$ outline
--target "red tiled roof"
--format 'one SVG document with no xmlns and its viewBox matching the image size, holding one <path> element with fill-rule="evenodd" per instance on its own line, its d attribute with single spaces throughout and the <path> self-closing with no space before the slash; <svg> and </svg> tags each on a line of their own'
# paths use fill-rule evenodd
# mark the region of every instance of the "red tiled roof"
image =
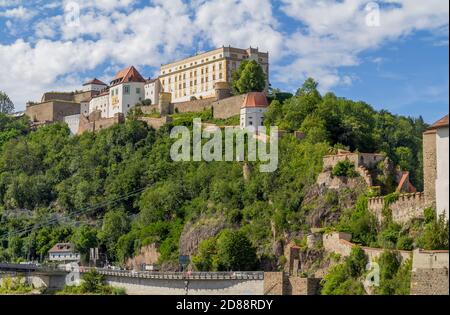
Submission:
<svg viewBox="0 0 450 315">
<path fill-rule="evenodd" d="M 153 78 L 155 79 L 150 79 L 146 80 L 146 84 L 149 84 L 154 82 L 159 78 Z"/>
<path fill-rule="evenodd" d="M 111 85 L 116 85 L 121 83 L 134 82 L 146 82 L 146 81 L 137 70 L 134 66 L 132 66 L 121 70 L 116 74 L 115 78 L 111 81 Z"/>
<path fill-rule="evenodd" d="M 267 107 L 269 106 L 266 95 L 264 93 L 260 92 L 251 92 L 246 95 L 242 105 L 242 108 L 258 107 Z"/>
<path fill-rule="evenodd" d="M 74 250 L 74 245 L 71 243 L 58 243 L 52 247 L 49 251 L 50 253 L 53 252 L 73 252 Z"/>
<path fill-rule="evenodd" d="M 449 125 L 449 115 L 447 115 L 437 121 L 428 128 L 428 130 L 436 129 L 444 127 L 448 127 Z"/>
<path fill-rule="evenodd" d="M 107 86 L 107 84 L 105 84 L 105 83 L 101 81 L 96 78 L 94 78 L 94 79 L 83 84 L 83 86 L 92 84 L 101 85 Z"/>
</svg>

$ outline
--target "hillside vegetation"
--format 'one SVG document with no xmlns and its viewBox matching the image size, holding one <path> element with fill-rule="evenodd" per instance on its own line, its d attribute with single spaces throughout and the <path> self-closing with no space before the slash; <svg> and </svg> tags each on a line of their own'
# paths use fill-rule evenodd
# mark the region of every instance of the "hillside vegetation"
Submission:
<svg viewBox="0 0 450 315">
<path fill-rule="evenodd" d="M 320 96 L 315 82 L 310 79 L 299 90 L 296 95 L 282 102 L 274 99 L 264 121 L 288 131 L 302 130 L 307 136 L 301 141 L 289 135 L 280 140 L 278 169 L 272 173 L 260 173 L 256 162 L 249 163 L 252 171 L 249 181 L 243 180 L 243 162 L 173 162 L 170 158 L 170 147 L 174 140 L 169 138 L 170 124 L 156 132 L 142 122 L 133 119 L 95 134 L 87 133 L 71 138 L 67 125 L 55 124 L 31 132 L 25 123 L 0 115 L 0 261 L 15 261 L 46 258 L 49 249 L 57 242 L 72 241 L 85 258 L 90 247 L 99 246 L 110 262 L 124 263 L 127 258 L 135 255 L 142 246 L 153 243 L 158 244 L 163 268 L 174 269 L 178 267 L 178 259 L 186 232 L 186 226 L 201 226 L 203 222 L 219 222 L 220 228 L 211 227 L 195 254 L 194 264 L 199 270 L 276 269 L 283 263 L 282 245 L 287 237 L 299 238 L 311 228 L 308 219 L 315 206 L 304 201 L 322 167 L 322 155 L 334 152 L 338 147 L 365 152 L 383 152 L 404 169 L 410 171 L 413 184 L 420 190 L 422 186 L 422 159 L 421 138 L 426 126 L 421 118 L 411 118 L 394 115 L 384 110 L 378 111 L 364 102 L 348 100 L 329 93 Z M 326 226 L 339 226 L 350 231 L 357 220 L 371 228 L 362 215 L 352 219 L 347 205 L 341 206 L 337 203 L 332 219 L 323 221 Z M 180 118 L 175 121 L 189 125 L 189 121 Z M 236 248 L 235 243 L 242 244 L 245 251 Z M 349 195 L 353 204 L 357 196 Z M 376 242 L 373 238 L 364 242 Z"/>
</svg>

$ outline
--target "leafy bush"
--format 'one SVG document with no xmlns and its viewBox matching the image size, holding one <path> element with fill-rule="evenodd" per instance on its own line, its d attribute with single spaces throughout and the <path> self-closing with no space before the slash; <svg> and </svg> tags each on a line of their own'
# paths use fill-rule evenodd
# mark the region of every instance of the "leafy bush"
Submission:
<svg viewBox="0 0 450 315">
<path fill-rule="evenodd" d="M 343 160 L 345 161 L 340 161 L 333 167 L 332 171 L 332 175 L 338 177 L 354 177 L 358 176 L 358 174 L 355 169 L 355 165 L 351 162 L 348 160 Z"/>
<path fill-rule="evenodd" d="M 328 274 L 325 275 L 322 281 L 322 287 L 321 294 L 326 295 L 364 295 L 365 291 L 360 277 L 363 275 L 367 261 L 367 257 L 364 252 L 360 247 L 356 246 L 352 248 L 349 258 L 348 256 L 343 263 L 332 267 Z"/>
<path fill-rule="evenodd" d="M 256 263 L 256 251 L 248 239 L 241 231 L 223 230 L 217 237 L 208 239 L 201 242 L 197 253 L 192 260 L 196 269 L 204 271 L 219 270 L 238 270 L 242 271 L 255 269 Z"/>
<path fill-rule="evenodd" d="M 385 295 L 408 295 L 410 286 L 411 260 L 405 261 L 402 266 L 402 257 L 397 251 L 384 251 L 377 260 L 380 267 L 380 286 L 374 291 L 378 294 Z"/>
<path fill-rule="evenodd" d="M 434 212 L 428 211 L 428 217 L 427 219 L 428 223 L 426 223 L 424 233 L 418 238 L 418 247 L 430 250 L 449 249 L 449 225 L 445 217 L 445 213 L 441 214 L 436 220 Z"/>
</svg>

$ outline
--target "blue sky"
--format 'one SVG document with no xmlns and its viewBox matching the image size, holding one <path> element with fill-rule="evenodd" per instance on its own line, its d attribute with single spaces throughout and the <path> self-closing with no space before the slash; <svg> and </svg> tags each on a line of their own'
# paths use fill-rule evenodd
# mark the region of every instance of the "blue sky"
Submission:
<svg viewBox="0 0 450 315">
<path fill-rule="evenodd" d="M 0 65 L 3 70 L 0 74 L 0 89 L 10 95 L 18 110 L 23 110 L 27 100 L 38 100 L 44 91 L 59 90 L 69 91 L 79 88 L 84 81 L 95 76 L 108 82 L 116 71 L 131 64 L 135 65 L 146 78 L 157 74 L 160 64 L 223 45 L 230 45 L 245 48 L 252 45 L 270 53 L 270 75 L 272 86 L 294 92 L 309 75 L 316 79 L 322 92 L 333 91 L 336 95 L 367 102 L 378 109 L 386 109 L 397 114 L 423 117 L 429 124 L 448 113 L 449 86 L 448 59 L 448 26 L 449 6 L 446 0 L 419 1 L 415 0 L 366 1 L 358 0 L 282 0 L 278 1 L 262 0 L 157 0 L 149 1 L 127 0 L 27 1 L 15 0 L 0 0 Z"/>
</svg>

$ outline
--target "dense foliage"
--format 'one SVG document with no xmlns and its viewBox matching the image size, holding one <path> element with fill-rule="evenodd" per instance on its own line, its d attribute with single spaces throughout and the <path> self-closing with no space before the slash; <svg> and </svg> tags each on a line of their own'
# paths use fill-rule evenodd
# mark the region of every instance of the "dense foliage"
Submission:
<svg viewBox="0 0 450 315">
<path fill-rule="evenodd" d="M 278 169 L 272 173 L 259 173 L 259 162 L 250 162 L 251 177 L 244 181 L 241 162 L 173 162 L 170 158 L 170 147 L 174 140 L 169 138 L 170 124 L 156 131 L 137 119 L 128 119 L 125 124 L 111 127 L 96 134 L 88 133 L 72 138 L 66 125 L 57 123 L 30 133 L 24 121 L 0 116 L 0 138 L 4 142 L 0 149 L 0 260 L 44 260 L 50 248 L 57 242 L 72 241 L 86 260 L 91 247 L 98 246 L 109 262 L 123 263 L 143 246 L 156 243 L 160 252 L 160 262 L 177 265 L 180 252 L 180 238 L 187 223 L 200 222 L 209 218 L 220 218 L 229 229 L 201 243 L 193 264 L 200 270 L 228 270 L 260 268 L 263 262 L 279 263 L 281 258 L 273 253 L 273 245 L 287 234 L 310 231 L 307 219 L 315 205 L 303 202 L 322 167 L 322 157 L 337 147 L 347 147 L 367 152 L 382 151 L 410 171 L 416 186 L 421 187 L 421 134 L 425 127 L 423 120 L 396 116 L 384 111 L 376 111 L 367 104 L 338 98 L 330 93 L 321 96 L 314 81 L 309 79 L 294 97 L 282 101 L 273 100 L 265 119 L 270 124 L 276 124 L 287 130 L 302 130 L 307 136 L 302 141 L 289 134 L 280 139 Z M 379 242 L 380 233 L 367 210 L 367 206 L 362 200 L 353 212 L 351 208 L 341 216 L 341 228 L 350 231 L 359 242 L 366 244 Z M 192 126 L 192 117 L 201 116 L 207 122 L 212 113 L 206 111 L 198 114 L 175 114 L 173 125 Z M 382 236 L 396 245 L 400 243 L 408 245 L 408 238 L 401 241 L 402 231 Z"/>
<path fill-rule="evenodd" d="M 289 131 L 300 130 L 306 133 L 307 138 L 315 142 L 326 141 L 332 144 L 340 143 L 352 150 L 358 150 L 362 152 L 377 152 L 384 153 L 392 159 L 395 164 L 410 172 L 411 180 L 418 190 L 422 190 L 422 133 L 427 128 L 421 117 L 413 118 L 394 115 L 385 110 L 376 111 L 373 107 L 361 101 L 357 102 L 336 96 L 332 93 L 327 93 L 322 97 L 317 90 L 317 84 L 313 79 L 308 79 L 303 86 L 297 91 L 297 95 L 287 100 L 282 103 L 276 100 L 272 102 L 265 117 L 265 125 L 277 125 L 280 129 L 284 129 Z"/>
</svg>

